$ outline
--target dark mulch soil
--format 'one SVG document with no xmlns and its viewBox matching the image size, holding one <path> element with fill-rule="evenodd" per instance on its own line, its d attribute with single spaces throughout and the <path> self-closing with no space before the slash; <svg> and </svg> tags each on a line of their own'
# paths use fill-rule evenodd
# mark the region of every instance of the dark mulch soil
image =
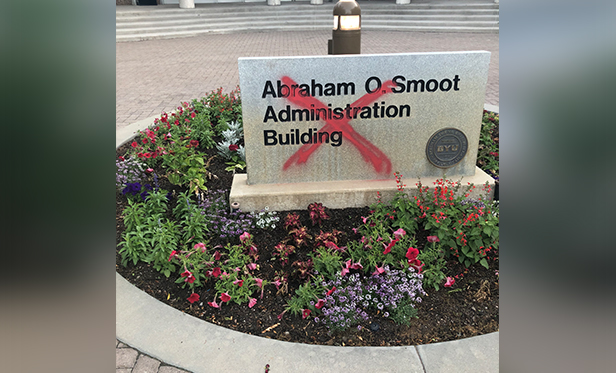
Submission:
<svg viewBox="0 0 616 373">
<path fill-rule="evenodd" d="M 392 346 L 426 344 L 470 337 L 499 330 L 499 286 L 497 273 L 498 267 L 498 250 L 494 251 L 489 270 L 478 265 L 467 270 L 453 259 L 448 264 L 448 276 L 460 275 L 453 288 L 442 288 L 437 292 L 427 288 L 428 294 L 418 306 L 418 318 L 413 319 L 410 326 L 398 325 L 377 315 L 372 316 L 373 325 L 367 324 L 359 331 L 355 328 L 343 333 L 329 334 L 325 326 L 315 324 L 312 317 L 303 320 L 300 316 L 286 315 L 280 320 L 276 317 L 283 312 L 286 304 L 299 284 L 291 279 L 286 295 L 277 291 L 274 285 L 267 286 L 263 296 L 251 310 L 246 304 L 239 306 L 231 302 L 226 303 L 218 310 L 207 305 L 207 301 L 212 301 L 216 292 L 213 287 L 199 288 L 200 301 L 190 304 L 187 299 L 191 292 L 187 289 L 183 289 L 173 281 L 180 275 L 174 274 L 168 279 L 147 264 L 141 262 L 134 266 L 131 261 L 127 267 L 121 266 L 121 255 L 117 254 L 116 271 L 133 284 L 153 297 L 170 306 L 204 320 L 234 330 L 262 337 L 309 344 L 352 346 Z M 332 218 L 324 222 L 323 226 L 312 227 L 307 210 L 299 211 L 302 223 L 311 230 L 311 235 L 336 229 L 345 232 L 346 240 L 357 238 L 351 229 L 360 226 L 362 216 L 367 216 L 369 208 L 350 208 L 338 210 L 326 210 Z M 274 231 L 256 230 L 252 232 L 255 246 L 259 249 L 259 268 L 253 274 L 258 277 L 273 280 L 275 271 L 282 269 L 278 261 L 270 261 L 273 247 L 288 235 L 279 223 Z M 232 174 L 224 170 L 225 164 L 216 157 L 209 169 L 215 176 L 206 184 L 210 190 L 231 190 Z M 124 228 L 121 215 L 127 199 L 119 192 L 116 199 L 117 206 L 116 219 L 118 245 Z M 161 188 L 171 191 L 182 192 L 182 188 L 165 183 L 165 179 L 161 178 Z M 306 258 L 306 253 L 300 251 L 290 257 L 289 263 Z M 417 243 L 425 242 L 426 232 L 418 232 Z M 118 149 L 117 155 L 125 155 L 127 145 Z M 225 243 L 211 240 L 209 247 Z M 211 155 L 215 155 L 215 150 L 206 150 Z M 288 212 L 282 212 L 278 215 L 283 218 Z M 170 204 L 175 207 L 175 200 Z"/>
</svg>

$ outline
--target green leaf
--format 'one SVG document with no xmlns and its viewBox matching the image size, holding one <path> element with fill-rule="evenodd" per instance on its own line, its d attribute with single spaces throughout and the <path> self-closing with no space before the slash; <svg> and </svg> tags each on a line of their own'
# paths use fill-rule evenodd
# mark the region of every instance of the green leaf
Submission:
<svg viewBox="0 0 616 373">
<path fill-rule="evenodd" d="M 486 258 L 482 258 L 479 263 L 487 269 L 489 269 L 489 266 L 487 261 Z"/>
<path fill-rule="evenodd" d="M 492 231 L 491 227 L 486 225 L 483 230 L 484 233 L 488 236 L 490 236 L 492 232 Z"/>
</svg>

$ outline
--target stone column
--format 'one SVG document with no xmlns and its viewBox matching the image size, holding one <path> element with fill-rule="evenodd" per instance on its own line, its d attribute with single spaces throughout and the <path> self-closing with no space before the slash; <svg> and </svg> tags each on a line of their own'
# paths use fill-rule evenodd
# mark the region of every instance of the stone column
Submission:
<svg viewBox="0 0 616 373">
<path fill-rule="evenodd" d="M 396 0 L 396 4 L 410 4 L 411 2 L 411 0 Z"/>
<path fill-rule="evenodd" d="M 310 4 L 315 5 L 321 5 L 323 4 L 323 0 L 310 0 Z"/>
<path fill-rule="evenodd" d="M 271 6 L 276 6 L 281 4 L 280 0 L 267 0 L 267 4 Z"/>
</svg>

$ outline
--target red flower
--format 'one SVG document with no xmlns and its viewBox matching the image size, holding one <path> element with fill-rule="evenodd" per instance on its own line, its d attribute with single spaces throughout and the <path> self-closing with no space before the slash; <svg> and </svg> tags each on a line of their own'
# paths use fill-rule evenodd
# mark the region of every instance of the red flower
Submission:
<svg viewBox="0 0 616 373">
<path fill-rule="evenodd" d="M 145 145 L 148 141 L 148 139 L 147 138 L 143 138 L 142 141 Z"/>
<path fill-rule="evenodd" d="M 186 277 L 185 282 L 187 282 L 191 284 L 194 283 L 195 279 L 195 278 L 192 273 L 187 270 L 181 274 L 181 277 Z"/>
<path fill-rule="evenodd" d="M 234 283 L 232 284 L 235 284 L 239 286 L 240 287 L 242 287 L 244 282 L 243 280 L 236 280 L 232 282 Z"/>
<path fill-rule="evenodd" d="M 176 254 L 178 253 L 177 251 L 173 250 L 170 255 L 168 261 L 171 261 Z"/>
<path fill-rule="evenodd" d="M 312 310 L 306 309 L 304 309 L 302 313 L 302 318 L 304 319 L 310 315 L 311 311 Z"/>
<path fill-rule="evenodd" d="M 318 301 L 315 306 L 317 309 L 321 309 L 325 304 L 324 300 L 320 299 L 318 299 Z"/>
<path fill-rule="evenodd" d="M 220 260 L 221 256 L 221 255 L 217 250 L 214 254 L 214 259 L 216 260 Z"/>
<path fill-rule="evenodd" d="M 222 293 L 221 296 L 221 301 L 224 302 L 228 302 L 231 298 L 228 293 Z"/>
<path fill-rule="evenodd" d="M 439 242 L 440 242 L 439 238 L 436 236 L 428 236 L 427 238 L 428 242 L 432 243 Z"/>
<path fill-rule="evenodd" d="M 407 251 L 406 256 L 406 258 L 410 261 L 416 259 L 416 258 L 419 253 L 418 249 L 410 247 Z"/>
<path fill-rule="evenodd" d="M 230 144 L 232 145 L 229 145 L 229 150 L 232 151 L 237 151 L 239 149 L 238 145 L 234 144 Z"/>
<path fill-rule="evenodd" d="M 191 304 L 200 299 L 199 295 L 195 293 L 192 293 L 187 299 Z"/>
<path fill-rule="evenodd" d="M 392 240 L 386 247 L 383 253 L 385 255 L 389 253 L 393 247 L 399 240 L 400 239 L 394 239 L 396 240 Z"/>
<path fill-rule="evenodd" d="M 199 144 L 200 143 L 196 140 L 192 140 L 191 139 L 190 144 L 193 147 L 197 147 Z"/>
<path fill-rule="evenodd" d="M 221 272 L 221 271 L 220 267 L 215 267 L 212 271 L 212 273 L 213 277 L 217 277 L 216 278 L 220 276 Z"/>
<path fill-rule="evenodd" d="M 328 290 L 327 294 L 326 295 L 328 296 L 332 294 L 336 289 L 335 285 L 334 287 L 331 288 L 333 289 Z"/>
<path fill-rule="evenodd" d="M 125 158 L 123 156 L 119 156 L 119 160 L 124 161 L 125 161 Z"/>
<path fill-rule="evenodd" d="M 137 148 L 138 147 L 138 143 L 134 141 L 131 143 L 131 145 L 133 148 Z"/>
</svg>

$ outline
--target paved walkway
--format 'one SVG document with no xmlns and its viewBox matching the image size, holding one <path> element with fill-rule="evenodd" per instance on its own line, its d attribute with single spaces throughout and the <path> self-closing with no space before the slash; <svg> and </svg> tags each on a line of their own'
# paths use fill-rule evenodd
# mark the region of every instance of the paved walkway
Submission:
<svg viewBox="0 0 616 373">
<path fill-rule="evenodd" d="M 221 86 L 224 92 L 229 92 L 239 84 L 237 61 L 238 57 L 327 55 L 327 41 L 331 36 L 331 31 L 282 32 L 219 34 L 177 39 L 116 43 L 116 129 L 121 128 L 140 120 L 160 115 L 162 111 L 173 111 L 181 102 L 203 97 Z M 485 103 L 498 106 L 499 102 L 499 34 L 469 33 L 435 33 L 380 31 L 363 31 L 362 36 L 362 54 L 444 51 L 484 50 L 492 52 Z"/>
<path fill-rule="evenodd" d="M 306 32 L 246 33 L 209 35 L 179 39 L 116 43 L 116 130 L 122 129 L 137 122 L 176 108 L 180 102 L 202 97 L 220 87 L 227 93 L 239 84 L 237 57 L 275 56 L 325 55 L 331 31 L 304 31 Z M 362 54 L 381 53 L 443 51 L 484 50 L 492 52 L 485 103 L 499 106 L 499 37 L 495 34 L 471 34 L 373 31 L 362 33 Z M 491 369 L 486 370 L 479 366 L 455 366 L 456 359 L 431 367 L 428 360 L 421 362 L 422 372 L 485 372 L 498 370 L 498 333 L 477 338 L 473 343 L 448 343 L 415 347 L 412 354 L 420 359 L 452 352 L 470 356 L 496 343 L 496 361 L 486 361 Z M 154 358 L 129 345 L 116 340 L 116 373 L 181 373 L 186 372 L 162 361 L 173 361 L 160 356 Z M 117 337 L 127 343 L 127 338 L 121 339 L 122 332 L 139 342 L 138 336 L 123 331 L 131 328 L 119 320 L 117 324 Z M 384 372 L 399 371 L 395 366 L 388 367 L 375 361 L 374 368 Z M 149 329 L 157 329 L 156 323 Z M 284 372 L 279 369 L 271 372 Z M 226 369 L 216 371 L 234 371 Z M 249 371 L 256 371 L 253 366 Z M 347 353 L 353 349 L 346 348 Z"/>
</svg>

